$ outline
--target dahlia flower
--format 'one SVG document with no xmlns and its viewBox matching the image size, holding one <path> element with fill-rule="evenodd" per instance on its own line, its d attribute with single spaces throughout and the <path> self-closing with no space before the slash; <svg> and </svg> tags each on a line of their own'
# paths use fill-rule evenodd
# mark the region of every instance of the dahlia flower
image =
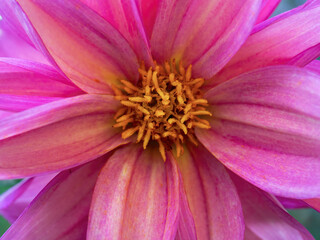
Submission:
<svg viewBox="0 0 320 240">
<path fill-rule="evenodd" d="M 0 7 L 2 29 L 0 68 L 0 179 L 27 178 L 2 196 L 0 210 L 14 223 L 3 236 L 2 240 L 25 239 L 282 239 L 313 239 L 310 233 L 287 213 L 276 197 L 315 200 L 320 196 L 320 113 L 320 85 L 319 62 L 315 60 L 320 54 L 320 0 L 311 0 L 300 7 L 265 21 L 279 2 L 275 0 L 200 0 L 100 0 L 95 1 L 3 0 Z"/>
</svg>

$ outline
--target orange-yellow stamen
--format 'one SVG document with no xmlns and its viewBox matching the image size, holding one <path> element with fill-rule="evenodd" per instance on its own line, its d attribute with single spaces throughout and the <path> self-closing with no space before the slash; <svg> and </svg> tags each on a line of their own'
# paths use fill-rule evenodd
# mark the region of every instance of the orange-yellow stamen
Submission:
<svg viewBox="0 0 320 240">
<path fill-rule="evenodd" d="M 155 63 L 155 67 L 147 69 L 143 63 L 138 70 L 140 74 L 140 83 L 136 86 L 126 80 L 120 80 L 123 86 L 119 87 L 112 86 L 115 94 L 115 98 L 119 100 L 124 107 L 120 108 L 115 115 L 116 122 L 113 127 L 119 127 L 123 128 L 122 137 L 127 139 L 137 132 L 137 142 L 142 141 L 143 148 L 146 149 L 150 141 L 156 141 L 159 146 L 159 151 L 163 159 L 166 160 L 166 150 L 170 150 L 174 144 L 176 151 L 178 157 L 182 155 L 184 150 L 183 145 L 186 139 L 197 146 L 198 142 L 194 134 L 194 127 L 206 129 L 210 128 L 209 122 L 198 116 L 213 116 L 206 108 L 209 102 L 204 98 L 200 88 L 204 83 L 204 78 L 192 78 L 192 66 L 190 65 L 185 69 L 181 62 L 177 65 L 175 59 L 160 66 Z"/>
</svg>

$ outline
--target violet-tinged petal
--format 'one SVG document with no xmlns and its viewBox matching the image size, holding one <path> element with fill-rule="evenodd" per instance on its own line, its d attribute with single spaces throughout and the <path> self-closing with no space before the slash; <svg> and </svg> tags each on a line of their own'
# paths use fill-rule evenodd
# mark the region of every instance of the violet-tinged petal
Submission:
<svg viewBox="0 0 320 240">
<path fill-rule="evenodd" d="M 261 9 L 258 18 L 257 17 L 256 24 L 257 24 L 267 19 L 273 12 L 276 8 L 280 2 L 282 0 L 262 0 Z"/>
<path fill-rule="evenodd" d="M 93 9 L 103 17 L 115 27 L 126 39 L 132 47 L 141 62 L 142 59 L 149 66 L 153 64 L 149 42 L 147 38 L 137 5 L 135 0 L 80 0 Z"/>
<path fill-rule="evenodd" d="M 274 66 L 255 70 L 249 73 L 243 74 L 208 91 L 205 95 L 212 107 L 211 130 L 196 130 L 196 135 L 209 151 L 227 167 L 253 184 L 275 195 L 293 198 L 307 198 L 319 196 L 320 188 L 320 176 L 314 173 L 320 170 L 320 76 L 301 68 L 290 66 Z"/>
<path fill-rule="evenodd" d="M 208 81 L 208 87 L 225 81 L 245 72 L 262 67 L 283 64 L 291 64 L 301 66 L 305 65 L 320 55 L 320 22 L 318 17 L 320 13 L 320 2 L 316 1 L 311 3 L 307 2 L 304 6 L 281 15 L 280 17 L 275 17 L 275 20 L 271 19 L 256 26 L 251 36 L 246 41 L 237 53 L 218 74 Z"/>
<path fill-rule="evenodd" d="M 200 76 L 206 78 L 210 78 L 224 66 L 237 51 L 250 33 L 256 19 L 260 6 L 261 0 L 247 1 L 238 1 L 228 0 L 224 1 L 210 0 L 203 0 L 199 1 L 185 0 L 172 1 L 168 0 L 164 0 L 159 3 L 159 7 L 153 28 L 151 39 L 151 47 L 153 55 L 157 61 L 163 62 L 173 57 L 178 61 L 182 59 L 184 65 L 193 64 L 193 71 L 196 76 Z"/>
<path fill-rule="evenodd" d="M 246 227 L 250 231 L 258 237 L 264 240 L 280 240 L 284 239 L 297 240 L 310 240 L 314 239 L 310 233 L 296 220 L 291 216 L 282 208 L 278 205 L 270 195 L 257 188 L 233 174 L 231 174 L 232 179 L 238 191 L 242 206 Z"/>
<path fill-rule="evenodd" d="M 308 70 L 312 70 L 311 71 L 315 72 L 320 75 L 320 60 L 315 60 L 313 61 L 304 67 Z"/>
<path fill-rule="evenodd" d="M 116 84 L 122 78 L 127 78 L 133 81 L 137 80 L 138 76 L 138 63 L 136 55 L 128 43 L 120 33 L 113 26 L 91 9 L 79 1 L 73 0 L 67 1 L 59 0 L 55 1 L 37 0 L 17 0 L 39 34 L 44 44 L 58 65 L 71 80 L 84 90 L 91 93 L 111 93 L 110 84 Z"/>
<path fill-rule="evenodd" d="M 38 174 L 44 172 L 58 171 L 76 166 L 94 159 L 123 144 L 129 142 L 122 139 L 118 131 L 112 128 L 113 122 L 113 115 L 120 104 L 110 96 L 88 95 L 83 95 L 79 96 L 57 101 L 37 107 L 18 113 L 1 120 L 0 125 L 0 178 L 18 178 Z"/>
<path fill-rule="evenodd" d="M 61 173 L 54 178 L 40 193 L 12 226 L 6 232 L 1 239 L 4 240 L 32 240 L 37 239 L 56 240 L 85 239 L 88 219 L 88 215 L 94 186 L 99 172 L 105 161 L 99 159 L 77 168 L 68 170 Z"/>
<path fill-rule="evenodd" d="M 49 174 L 26 179 L 11 188 L 0 196 L 0 214 L 6 218 L 12 224 L 20 215 L 23 211 L 31 202 L 38 194 L 57 174 Z"/>
<path fill-rule="evenodd" d="M 309 205 L 304 202 L 303 200 L 297 199 L 288 198 L 282 197 L 277 197 L 277 198 L 282 205 L 286 208 L 290 209 L 301 208 L 309 208 Z"/>
<path fill-rule="evenodd" d="M 183 184 L 190 209 L 195 223 L 197 238 L 202 240 L 211 239 L 243 239 L 244 225 L 240 201 L 235 188 L 224 166 L 216 159 L 202 146 L 194 147 L 189 145 L 190 154 L 186 148 L 184 154 L 177 161 L 182 176 Z"/>
<path fill-rule="evenodd" d="M 179 177 L 177 167 L 173 158 L 168 157 L 166 162 L 164 163 L 157 149 L 150 149 L 144 150 L 140 147 L 130 145 L 117 150 L 102 169 L 95 188 L 90 213 L 87 238 L 96 240 L 103 239 L 174 239 L 176 233 L 179 204 Z"/>
<path fill-rule="evenodd" d="M 0 94 L 22 95 L 52 97 L 68 97 L 83 94 L 83 92 L 71 82 L 67 79 L 59 74 L 56 69 L 48 65 L 31 61 L 9 58 L 0 58 Z"/>
<path fill-rule="evenodd" d="M 16 112 L 8 111 L 0 110 L 0 119 L 8 117 L 11 115 L 15 113 Z"/>
</svg>

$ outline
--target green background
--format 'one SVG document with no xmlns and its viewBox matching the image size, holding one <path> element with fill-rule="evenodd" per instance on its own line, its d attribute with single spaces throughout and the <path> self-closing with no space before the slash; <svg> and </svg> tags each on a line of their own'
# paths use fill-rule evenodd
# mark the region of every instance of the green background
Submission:
<svg viewBox="0 0 320 240">
<path fill-rule="evenodd" d="M 320 213 L 319 213 L 312 209 L 300 209 L 296 210 L 290 210 L 289 213 L 305 226 L 313 235 L 317 240 L 320 240 Z M 305 2 L 304 0 L 283 0 L 280 4 L 278 8 L 276 10 L 274 15 L 278 14 L 282 12 L 295 7 Z M 20 180 L 9 180 L 7 181 L 0 181 L 0 194 L 2 193 L 11 187 L 19 181 Z M 10 225 L 5 219 L 0 216 L 0 236 L 3 234 Z"/>
</svg>

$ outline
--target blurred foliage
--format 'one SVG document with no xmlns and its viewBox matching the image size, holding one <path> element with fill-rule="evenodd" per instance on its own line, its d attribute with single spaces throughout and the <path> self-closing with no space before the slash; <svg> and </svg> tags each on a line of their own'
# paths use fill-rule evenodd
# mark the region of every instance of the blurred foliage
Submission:
<svg viewBox="0 0 320 240">
<path fill-rule="evenodd" d="M 289 213 L 305 226 L 308 230 L 312 233 L 316 240 L 320 240 L 320 213 L 319 213 L 312 209 L 299 209 L 297 210 L 289 210 Z M 304 3 L 306 1 L 304 0 L 283 0 L 275 11 L 274 15 L 275 15 L 293 8 Z M 18 180 L 10 180 L 6 181 L 0 181 L 0 194 L 2 193 L 20 181 Z M 10 225 L 5 219 L 0 216 L 0 236 L 3 234 Z"/>
<path fill-rule="evenodd" d="M 7 180 L 5 181 L 0 181 L 0 194 L 4 192 L 8 189 L 13 186 L 21 180 Z M 0 216 L 0 236 L 5 232 L 10 225 L 4 218 Z"/>
</svg>

